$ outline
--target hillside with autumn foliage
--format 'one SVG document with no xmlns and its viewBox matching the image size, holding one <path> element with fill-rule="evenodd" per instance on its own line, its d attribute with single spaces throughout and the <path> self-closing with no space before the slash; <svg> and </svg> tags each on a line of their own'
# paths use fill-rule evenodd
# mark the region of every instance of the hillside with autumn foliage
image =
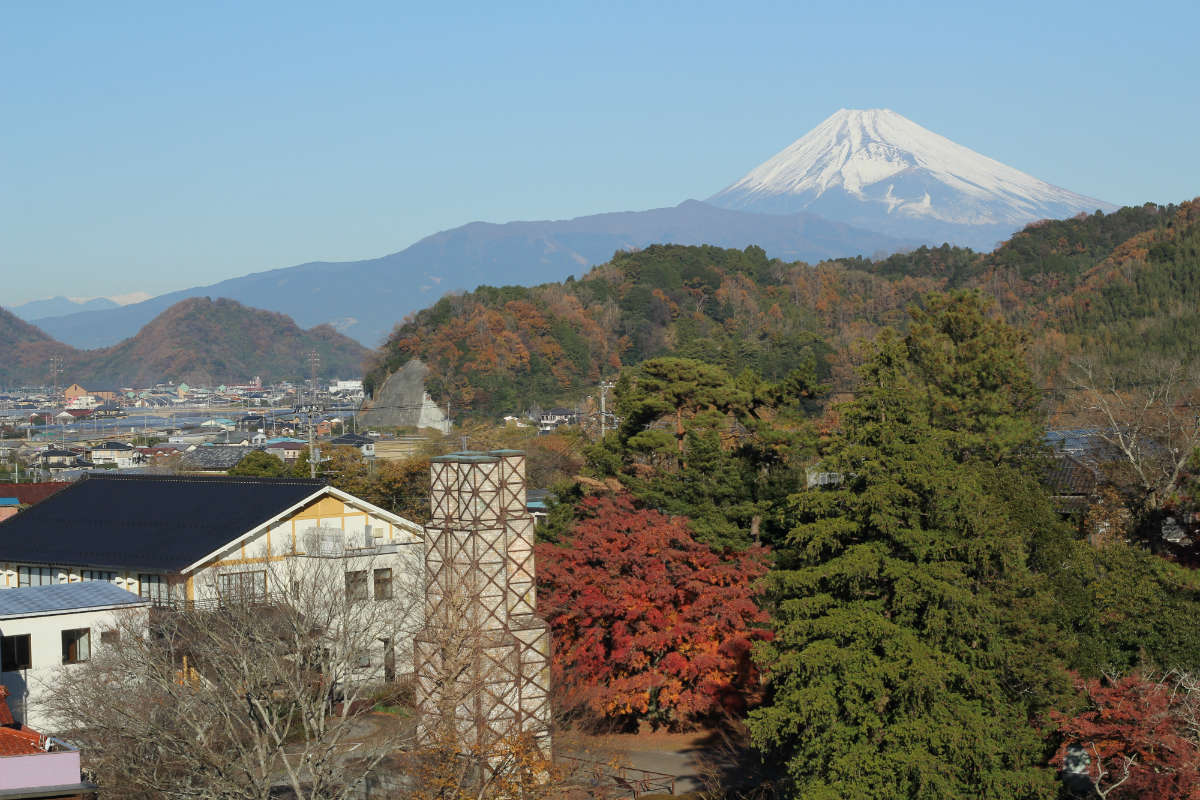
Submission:
<svg viewBox="0 0 1200 800">
<path fill-rule="evenodd" d="M 24 380 L 31 374 L 46 374 L 50 357 L 65 347 L 36 327 L 22 320 L 4 308 L 0 308 L 0 351 L 5 355 L 0 361 L 0 385 L 10 385 Z"/>
<path fill-rule="evenodd" d="M 0 349 L 7 354 L 0 366 L 0 386 L 44 383 L 48 378 L 49 359 L 54 355 L 63 359 L 63 376 L 67 381 L 101 385 L 142 386 L 168 380 L 207 385 L 245 380 L 256 375 L 268 380 L 304 378 L 309 369 L 306 354 L 315 350 L 320 356 L 320 374 L 325 377 L 358 375 L 369 351 L 326 324 L 304 331 L 287 315 L 248 307 L 229 299 L 191 298 L 171 306 L 132 337 L 109 348 L 79 351 L 50 337 L 42 331 L 0 308 Z"/>
<path fill-rule="evenodd" d="M 886 326 L 904 326 L 906 307 L 931 291 L 967 288 L 992 296 L 1008 319 L 1028 331 L 1040 380 L 1055 381 L 1070 357 L 1082 354 L 1116 362 L 1144 357 L 1147 346 L 1154 354 L 1191 360 L 1197 356 L 1195 338 L 1182 334 L 1200 320 L 1199 200 L 1176 206 L 1147 205 L 1031 225 L 990 254 L 952 246 L 927 247 L 875 261 L 858 257 L 811 264 L 770 259 L 755 245 L 742 250 L 657 244 L 635 252 L 620 252 L 579 280 L 528 287 L 481 287 L 473 292 L 448 296 L 399 325 L 378 353 L 367 375 L 368 389 L 414 357 L 430 366 L 429 391 L 437 399 L 484 416 L 576 400 L 625 366 L 663 355 L 696 358 L 736 372 L 748 368 L 773 381 L 811 362 L 820 378 L 842 389 L 851 384 L 855 365 L 854 344 Z"/>
</svg>

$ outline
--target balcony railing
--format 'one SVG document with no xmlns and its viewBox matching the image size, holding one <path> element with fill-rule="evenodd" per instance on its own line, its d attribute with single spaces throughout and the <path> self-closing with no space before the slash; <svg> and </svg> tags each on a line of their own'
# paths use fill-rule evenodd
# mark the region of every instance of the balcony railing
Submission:
<svg viewBox="0 0 1200 800">
<path fill-rule="evenodd" d="M 282 593 L 276 592 L 262 595 L 243 593 L 227 596 L 221 596 L 196 600 L 167 597 L 151 598 L 151 606 L 157 609 L 176 611 L 210 611 L 233 607 L 281 605 L 286 602 L 286 596 Z"/>
</svg>

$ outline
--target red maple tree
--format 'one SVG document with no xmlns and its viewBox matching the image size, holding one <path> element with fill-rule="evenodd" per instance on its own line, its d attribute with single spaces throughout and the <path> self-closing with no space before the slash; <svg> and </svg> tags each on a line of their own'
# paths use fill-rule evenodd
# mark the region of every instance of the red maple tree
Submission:
<svg viewBox="0 0 1200 800">
<path fill-rule="evenodd" d="M 1072 747 L 1079 748 L 1088 756 L 1087 773 L 1096 795 L 1107 800 L 1123 800 L 1127 798 L 1156 798 L 1160 800 L 1200 800 L 1200 746 L 1197 713 L 1200 709 L 1200 689 L 1190 676 L 1172 674 L 1155 681 L 1137 672 L 1111 681 L 1078 679 L 1076 686 L 1088 696 L 1089 708 L 1073 717 L 1052 711 L 1051 717 L 1063 740 L 1051 763 L 1061 769 L 1069 759 Z"/>
<path fill-rule="evenodd" d="M 628 728 L 641 720 L 678 729 L 723 712 L 739 714 L 758 696 L 759 679 L 749 654 L 753 642 L 768 638 L 767 615 L 756 605 L 757 581 L 767 570 L 767 550 L 759 547 L 743 552 L 718 554 L 693 538 L 686 519 L 636 507 L 629 495 L 585 498 L 571 536 L 560 545 L 538 545 L 539 605 L 552 629 L 554 650 L 553 671 L 560 702 L 568 709 L 585 710 Z"/>
</svg>

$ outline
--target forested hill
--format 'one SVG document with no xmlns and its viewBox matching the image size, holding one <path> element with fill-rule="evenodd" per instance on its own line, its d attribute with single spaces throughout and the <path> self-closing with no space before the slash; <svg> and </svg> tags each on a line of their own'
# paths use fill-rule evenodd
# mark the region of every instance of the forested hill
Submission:
<svg viewBox="0 0 1200 800">
<path fill-rule="evenodd" d="M 257 375 L 266 380 L 301 379 L 310 373 L 306 354 L 314 350 L 320 354 L 320 374 L 326 377 L 359 375 L 368 350 L 326 325 L 303 331 L 286 315 L 247 307 L 228 299 L 193 298 L 173 305 L 145 326 L 138 334 L 112 347 L 95 350 L 78 350 L 55 340 L 37 328 L 0 309 L 0 350 L 6 354 L 0 362 L 0 386 L 43 384 L 49 380 L 49 359 L 54 355 L 63 358 L 63 381 L 104 386 L 143 386 L 168 379 L 204 385 L 242 381 Z"/>
<path fill-rule="evenodd" d="M 33 374 L 48 376 L 49 358 L 60 350 L 71 350 L 35 327 L 25 322 L 5 309 L 0 308 L 0 379 L 0 386 L 10 385 L 20 381 Z"/>
<path fill-rule="evenodd" d="M 359 375 L 369 350 L 325 324 L 305 331 L 284 314 L 251 308 L 223 297 L 215 300 L 205 297 L 180 301 L 155 318 L 135 336 L 107 349 L 84 352 L 80 370 L 92 380 L 138 386 L 169 378 L 206 386 L 260 376 L 265 380 L 302 379 L 310 373 L 306 354 L 315 350 L 320 356 L 318 372 L 323 377 Z"/>
<path fill-rule="evenodd" d="M 932 290 L 974 287 L 996 298 L 1006 316 L 1028 328 L 1042 375 L 1051 380 L 1068 355 L 1079 352 L 1118 361 L 1144 356 L 1147 345 L 1163 355 L 1195 358 L 1195 337 L 1182 334 L 1200 312 L 1200 259 L 1197 255 L 1199 200 L 1176 207 L 1150 205 L 1032 225 L 991 254 L 951 247 L 925 248 L 879 260 L 846 259 L 813 265 L 770 260 L 758 246 L 740 250 L 658 244 L 636 252 L 620 253 L 579 280 L 532 287 L 481 287 L 474 292 L 446 297 L 398 327 L 378 354 L 366 380 L 369 388 L 414 356 L 430 366 L 429 391 L 437 398 L 486 416 L 579 398 L 625 365 L 667 354 L 700 358 L 738 372 L 747 367 L 776 380 L 811 358 L 821 376 L 841 385 L 850 380 L 854 343 L 884 325 L 903 326 L 906 306 Z"/>
</svg>

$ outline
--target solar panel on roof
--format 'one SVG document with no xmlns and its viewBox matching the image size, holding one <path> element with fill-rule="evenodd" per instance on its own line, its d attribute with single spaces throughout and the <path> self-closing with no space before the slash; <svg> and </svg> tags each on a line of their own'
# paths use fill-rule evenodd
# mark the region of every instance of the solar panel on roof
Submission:
<svg viewBox="0 0 1200 800">
<path fill-rule="evenodd" d="M 67 611 L 118 605 L 139 605 L 148 601 L 113 584 L 102 581 L 89 581 L 54 585 L 14 588 L 0 591 L 0 618 L 26 616 L 57 611 Z"/>
</svg>

